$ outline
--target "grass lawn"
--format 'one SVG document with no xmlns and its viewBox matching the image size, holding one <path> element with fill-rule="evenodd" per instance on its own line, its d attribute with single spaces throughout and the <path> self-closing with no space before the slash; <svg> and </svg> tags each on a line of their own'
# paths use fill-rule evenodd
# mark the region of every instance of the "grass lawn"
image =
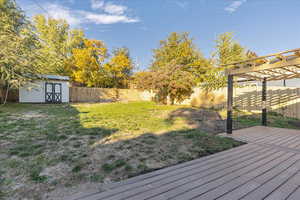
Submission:
<svg viewBox="0 0 300 200">
<path fill-rule="evenodd" d="M 149 102 L 135 102 L 133 103 L 85 104 L 61 105 L 49 105 L 9 104 L 0 108 L 0 198 L 7 199 L 43 199 L 46 193 L 63 188 L 78 187 L 85 184 L 92 184 L 107 183 L 120 180 L 150 171 L 208 155 L 240 145 L 241 143 L 228 138 L 224 138 L 204 133 L 191 127 L 188 123 L 188 119 L 179 117 L 170 119 L 169 115 L 176 110 L 186 108 L 182 106 L 167 106 L 159 105 Z"/>
</svg>

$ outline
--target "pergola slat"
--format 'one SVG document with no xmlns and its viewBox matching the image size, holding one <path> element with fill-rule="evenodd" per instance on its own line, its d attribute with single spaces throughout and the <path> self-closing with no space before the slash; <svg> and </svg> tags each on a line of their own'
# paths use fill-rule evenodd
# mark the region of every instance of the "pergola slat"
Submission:
<svg viewBox="0 0 300 200">
<path fill-rule="evenodd" d="M 232 69 L 227 71 L 227 74 L 238 76 L 238 75 L 247 73 L 252 72 L 257 72 L 270 69 L 274 69 L 278 68 L 285 67 L 293 66 L 298 64 L 299 66 L 300 62 L 300 57 L 290 61 L 284 61 L 286 60 L 279 61 L 273 64 L 264 64 L 253 67 L 246 68 Z"/>
</svg>

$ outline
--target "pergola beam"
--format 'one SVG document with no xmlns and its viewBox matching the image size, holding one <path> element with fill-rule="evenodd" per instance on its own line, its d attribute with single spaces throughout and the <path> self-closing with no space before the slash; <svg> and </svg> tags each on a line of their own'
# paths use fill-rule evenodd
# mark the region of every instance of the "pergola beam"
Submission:
<svg viewBox="0 0 300 200">
<path fill-rule="evenodd" d="M 298 74 L 298 72 L 284 67 L 280 68 L 286 71 L 290 72 L 294 74 Z"/>
<path fill-rule="evenodd" d="M 266 80 L 270 81 L 283 80 L 284 80 L 296 78 L 299 78 L 300 76 L 300 74 L 291 74 L 289 75 L 279 76 L 275 78 L 270 78 Z"/>
<path fill-rule="evenodd" d="M 248 78 L 249 78 L 257 80 L 264 80 L 262 79 L 264 78 L 260 77 L 250 74 L 241 74 L 243 75 L 239 75 L 239 77 Z"/>
<path fill-rule="evenodd" d="M 272 72 L 274 74 L 284 75 L 286 73 L 282 73 L 278 71 L 274 71 L 274 69 L 267 69 L 266 71 Z M 282 68 L 278 68 L 276 69 L 280 69 Z"/>
<path fill-rule="evenodd" d="M 244 68 L 234 69 L 227 70 L 227 74 L 234 75 L 238 75 L 253 72 L 257 72 L 265 70 L 270 70 L 279 68 L 284 67 L 294 66 L 298 64 L 299 66 L 300 62 L 300 57 L 294 59 L 292 60 L 288 60 L 290 61 L 284 60 L 278 61 L 272 64 L 271 63 L 267 63 L 253 67 Z"/>
<path fill-rule="evenodd" d="M 226 74 L 228 78 L 227 109 L 227 128 L 226 132 L 229 134 L 232 134 L 232 116 L 233 94 L 233 77 L 237 76 L 238 77 L 246 78 L 246 80 L 257 81 L 262 81 L 262 125 L 267 126 L 267 106 L 266 108 L 267 100 L 267 81 L 279 80 L 283 80 L 295 78 L 300 78 L 300 49 L 291 50 L 265 56 L 255 58 L 240 62 L 238 62 L 226 65 L 223 65 L 223 67 L 227 67 Z"/>
</svg>

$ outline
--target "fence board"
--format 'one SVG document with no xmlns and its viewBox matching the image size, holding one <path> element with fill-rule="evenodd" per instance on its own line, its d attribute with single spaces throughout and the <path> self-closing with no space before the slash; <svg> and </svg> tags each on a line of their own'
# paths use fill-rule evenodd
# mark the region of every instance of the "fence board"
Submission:
<svg viewBox="0 0 300 200">
<path fill-rule="evenodd" d="M 70 87 L 70 102 L 104 102 L 125 101 L 150 101 L 154 95 L 155 94 L 147 91 L 142 91 L 135 89 L 125 89 L 103 88 L 96 88 L 76 87 Z"/>
</svg>

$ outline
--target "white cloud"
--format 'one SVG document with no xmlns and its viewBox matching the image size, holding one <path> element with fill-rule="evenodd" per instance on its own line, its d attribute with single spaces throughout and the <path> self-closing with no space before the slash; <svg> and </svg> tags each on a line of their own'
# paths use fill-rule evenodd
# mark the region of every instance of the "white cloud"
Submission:
<svg viewBox="0 0 300 200">
<path fill-rule="evenodd" d="M 104 9 L 104 11 L 110 14 L 120 15 L 124 14 L 127 9 L 127 7 L 126 6 L 111 4 L 113 3 L 108 2 L 105 6 Z"/>
<path fill-rule="evenodd" d="M 55 3 L 47 3 L 43 4 L 39 7 L 35 5 L 26 5 L 26 12 L 31 16 L 38 14 L 44 14 L 47 16 L 57 19 L 63 19 L 67 21 L 72 27 L 77 27 L 83 24 L 91 23 L 98 24 L 104 24 L 127 23 L 134 23 L 139 22 L 139 19 L 135 17 L 131 17 L 126 14 L 127 7 L 123 6 L 116 6 L 110 3 L 102 4 L 100 3 L 105 1 L 99 1 L 93 0 L 91 5 L 95 8 L 99 8 L 105 5 L 105 8 L 102 8 L 103 12 L 101 13 L 95 11 L 93 12 L 82 10 L 75 10 L 65 6 Z"/>
<path fill-rule="evenodd" d="M 107 24 L 124 23 L 132 23 L 139 22 L 139 19 L 135 18 L 130 18 L 126 16 L 122 15 L 118 15 L 102 14 L 97 14 L 89 12 L 82 12 L 82 13 L 86 19 L 90 22 L 97 24 Z"/>
<path fill-rule="evenodd" d="M 234 12 L 243 4 L 247 2 L 247 0 L 237 0 L 233 1 L 230 5 L 225 8 L 225 12 L 226 11 L 230 13 L 233 13 Z"/>
<path fill-rule="evenodd" d="M 67 21 L 71 26 L 77 26 L 83 23 L 84 21 L 84 19 L 79 15 L 74 12 L 68 8 L 57 4 L 47 4 L 45 8 L 46 10 L 47 8 L 47 14 L 48 14 L 52 17 L 56 19 L 63 19 Z"/>
<path fill-rule="evenodd" d="M 176 3 L 175 1 L 176 5 L 180 7 L 181 8 L 186 9 L 189 4 L 187 1 L 176 1 Z"/>
<path fill-rule="evenodd" d="M 103 0 L 91 0 L 91 8 L 95 10 L 99 9 L 100 10 L 104 12 L 109 14 L 120 15 L 124 14 L 127 11 L 128 7 L 122 5 L 118 5 L 111 2 L 106 2 Z"/>
<path fill-rule="evenodd" d="M 111 2 L 112 1 L 98 0 L 91 0 L 91 8 L 94 10 L 99 10 L 103 13 L 85 12 L 81 12 L 83 13 L 85 18 L 90 22 L 98 24 L 105 24 L 124 23 L 134 23 L 139 22 L 139 19 L 130 17 L 127 15 L 128 7 L 122 5 L 118 5 Z"/>
<path fill-rule="evenodd" d="M 104 5 L 104 1 L 102 0 L 91 0 L 91 5 L 92 9 L 95 9 L 93 10 L 98 9 L 102 9 Z"/>
</svg>

